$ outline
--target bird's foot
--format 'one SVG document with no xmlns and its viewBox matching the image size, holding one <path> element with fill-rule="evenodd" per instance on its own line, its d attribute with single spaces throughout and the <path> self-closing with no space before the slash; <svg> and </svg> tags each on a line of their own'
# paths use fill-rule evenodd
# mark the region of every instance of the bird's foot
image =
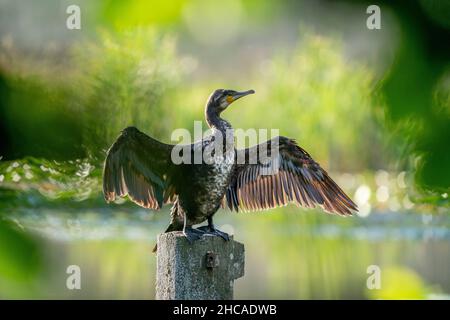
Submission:
<svg viewBox="0 0 450 320">
<path fill-rule="evenodd" d="M 208 226 L 204 226 L 197 228 L 197 230 L 201 230 L 206 234 L 222 237 L 225 241 L 229 241 L 230 239 L 229 235 L 228 234 L 213 227 L 206 225 Z"/>
<path fill-rule="evenodd" d="M 195 241 L 200 239 L 205 233 L 205 231 L 200 230 L 192 228 L 193 227 L 185 227 L 183 231 L 184 234 L 187 239 L 191 244 Z"/>
</svg>

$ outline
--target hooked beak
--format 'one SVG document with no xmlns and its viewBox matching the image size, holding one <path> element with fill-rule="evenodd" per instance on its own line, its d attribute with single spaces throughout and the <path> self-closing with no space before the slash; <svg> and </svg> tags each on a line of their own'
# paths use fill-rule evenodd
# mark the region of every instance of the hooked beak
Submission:
<svg viewBox="0 0 450 320">
<path fill-rule="evenodd" d="M 256 92 L 253 90 L 249 90 L 247 91 L 237 92 L 233 94 L 234 95 L 228 97 L 228 99 L 227 99 L 229 103 L 233 102 L 241 98 L 250 94 L 254 94 Z"/>
</svg>

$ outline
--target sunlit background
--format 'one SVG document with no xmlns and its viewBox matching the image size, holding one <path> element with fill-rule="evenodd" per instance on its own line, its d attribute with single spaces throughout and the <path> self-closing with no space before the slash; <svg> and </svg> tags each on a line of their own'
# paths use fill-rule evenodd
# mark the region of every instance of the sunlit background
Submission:
<svg viewBox="0 0 450 320">
<path fill-rule="evenodd" d="M 230 107 L 224 115 L 236 128 L 273 128 L 296 140 L 326 169 L 361 208 L 357 217 L 344 218 L 291 206 L 258 213 L 233 213 L 223 210 L 216 214 L 216 225 L 246 245 L 246 275 L 235 283 L 235 298 L 280 299 L 450 299 L 450 72 L 450 2 L 426 0 L 406 1 L 273 1 L 249 0 L 209 1 L 205 0 L 135 1 L 0 0 L 0 298 L 154 299 L 156 257 L 151 253 L 157 234 L 165 229 L 169 219 L 169 207 L 157 212 L 145 210 L 125 200 L 107 206 L 101 194 L 101 170 L 105 152 L 123 127 L 133 125 L 161 141 L 170 142 L 171 132 L 178 127 L 193 130 L 193 120 L 203 120 L 204 102 L 215 88 L 254 89 L 257 94 Z M 66 28 L 67 7 L 73 3 L 81 8 L 81 30 L 70 30 Z M 369 30 L 366 25 L 368 4 L 378 4 L 381 9 L 381 30 Z M 82 273 L 81 290 L 67 290 L 68 265 L 79 265 Z M 368 267 L 374 265 L 381 267 L 381 289 L 371 290 L 367 287 Z"/>
</svg>

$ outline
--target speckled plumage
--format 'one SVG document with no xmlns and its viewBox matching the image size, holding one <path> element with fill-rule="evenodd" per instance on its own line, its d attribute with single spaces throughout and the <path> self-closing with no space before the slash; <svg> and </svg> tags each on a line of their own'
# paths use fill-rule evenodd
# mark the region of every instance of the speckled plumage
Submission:
<svg viewBox="0 0 450 320">
<path fill-rule="evenodd" d="M 223 152 L 218 154 L 211 152 L 212 158 L 212 163 L 204 163 L 195 165 L 182 165 L 181 172 L 182 172 L 179 184 L 188 184 L 190 188 L 183 188 L 178 195 L 177 214 L 180 216 L 175 219 L 179 222 L 183 221 L 184 214 L 187 218 L 187 224 L 192 225 L 201 223 L 214 214 L 220 207 L 230 180 L 234 166 L 235 150 L 233 132 L 231 125 L 224 120 L 211 115 L 207 117 L 208 123 L 212 129 L 211 134 L 198 142 L 192 148 L 193 150 L 198 148 L 201 143 L 202 154 L 208 147 L 213 149 L 216 147 Z"/>
</svg>

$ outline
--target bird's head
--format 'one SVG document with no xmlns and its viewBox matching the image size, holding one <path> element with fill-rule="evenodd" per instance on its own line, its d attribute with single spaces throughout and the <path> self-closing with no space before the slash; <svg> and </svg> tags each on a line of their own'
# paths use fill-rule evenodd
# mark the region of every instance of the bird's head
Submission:
<svg viewBox="0 0 450 320">
<path fill-rule="evenodd" d="M 208 99 L 207 104 L 207 109 L 219 113 L 226 109 L 230 104 L 239 99 L 250 94 L 256 93 L 254 90 L 242 91 L 241 92 L 232 90 L 224 89 L 217 89 L 212 93 Z"/>
</svg>

